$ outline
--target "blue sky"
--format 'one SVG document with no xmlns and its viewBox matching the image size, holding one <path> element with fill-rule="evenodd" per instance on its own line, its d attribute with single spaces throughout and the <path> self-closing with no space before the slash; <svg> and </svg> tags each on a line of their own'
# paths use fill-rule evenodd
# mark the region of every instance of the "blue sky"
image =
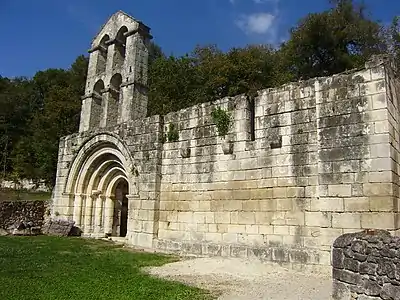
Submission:
<svg viewBox="0 0 400 300">
<path fill-rule="evenodd" d="M 0 75 L 8 77 L 21 76 L 33 76 L 36 71 L 51 68 L 67 68 L 78 55 L 87 53 L 91 40 L 97 33 L 100 27 L 110 15 L 119 10 L 123 10 L 151 27 L 154 40 L 168 54 L 180 55 L 190 51 L 198 44 L 217 44 L 223 51 L 235 46 L 243 46 L 250 43 L 278 43 L 287 38 L 289 29 L 302 17 L 308 13 L 327 9 L 329 0 L 35 0 L 0 0 L 0 27 L 2 31 L 0 45 Z M 400 0 L 365 0 L 373 17 L 385 23 L 390 22 L 395 14 L 400 14 Z"/>
</svg>

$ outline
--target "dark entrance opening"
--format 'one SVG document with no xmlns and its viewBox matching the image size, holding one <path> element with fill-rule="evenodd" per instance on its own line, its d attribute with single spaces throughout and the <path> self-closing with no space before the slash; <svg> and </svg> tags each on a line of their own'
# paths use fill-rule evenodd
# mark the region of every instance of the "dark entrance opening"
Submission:
<svg viewBox="0 0 400 300">
<path fill-rule="evenodd" d="M 113 225 L 113 236 L 125 237 L 127 233 L 128 221 L 128 200 L 127 196 L 128 192 L 128 183 L 124 180 L 120 182 L 116 185 L 115 196 L 114 216 Z"/>
<path fill-rule="evenodd" d="M 120 237 L 125 237 L 127 233 L 127 229 L 128 213 L 128 199 L 126 196 L 126 194 L 124 194 L 122 200 L 121 210 L 121 214 L 120 233 Z"/>
</svg>

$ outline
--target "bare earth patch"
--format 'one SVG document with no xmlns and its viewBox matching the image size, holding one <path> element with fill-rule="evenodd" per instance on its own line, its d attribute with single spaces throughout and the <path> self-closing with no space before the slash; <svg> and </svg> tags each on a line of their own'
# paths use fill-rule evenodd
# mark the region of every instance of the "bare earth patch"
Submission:
<svg viewBox="0 0 400 300">
<path fill-rule="evenodd" d="M 160 267 L 156 267 L 146 268 L 146 271 L 153 275 L 167 279 L 179 281 L 191 285 L 212 291 L 217 295 L 219 300 L 256 300 L 260 299 L 267 300 L 326 300 L 330 299 L 332 282 L 329 274 L 307 274 L 285 269 L 278 265 L 266 264 L 256 261 L 232 258 L 212 257 L 214 258 L 198 258 L 171 263 Z"/>
</svg>

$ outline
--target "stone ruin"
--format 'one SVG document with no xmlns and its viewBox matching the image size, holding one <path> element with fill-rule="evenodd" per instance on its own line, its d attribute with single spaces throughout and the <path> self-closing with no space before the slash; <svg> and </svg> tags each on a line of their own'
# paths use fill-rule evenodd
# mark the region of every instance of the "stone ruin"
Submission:
<svg viewBox="0 0 400 300">
<path fill-rule="evenodd" d="M 62 138 L 59 145 L 57 177 L 51 214 L 59 219 L 73 221 L 87 237 L 118 237 L 130 245 L 178 253 L 243 257 L 257 257 L 263 260 L 287 263 L 300 268 L 330 267 L 332 242 L 341 234 L 372 228 L 396 231 L 400 228 L 399 209 L 399 84 L 392 62 L 384 57 L 374 57 L 363 68 L 324 78 L 317 78 L 259 91 L 254 99 L 240 95 L 197 105 L 161 116 L 147 116 L 147 68 L 149 51 L 150 27 L 122 12 L 117 12 L 106 23 L 92 42 L 85 94 L 82 98 L 82 108 L 79 132 Z M 212 113 L 214 109 L 220 109 L 230 116 L 230 127 L 226 136 L 220 136 Z"/>
</svg>

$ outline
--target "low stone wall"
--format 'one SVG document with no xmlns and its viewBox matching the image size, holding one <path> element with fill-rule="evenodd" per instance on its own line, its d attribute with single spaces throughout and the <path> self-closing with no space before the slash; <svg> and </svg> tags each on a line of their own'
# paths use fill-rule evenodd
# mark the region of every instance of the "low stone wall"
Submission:
<svg viewBox="0 0 400 300">
<path fill-rule="evenodd" d="M 389 232 L 382 230 L 367 230 L 363 232 L 348 234 L 344 234 L 335 240 L 332 256 L 333 274 L 333 299 L 337 300 L 352 299 L 366 300 L 393 299 L 400 299 L 400 237 L 391 236 Z"/>
<path fill-rule="evenodd" d="M 0 187 L 3 188 L 15 189 L 24 190 L 38 191 L 49 192 L 49 188 L 45 185 L 44 181 L 35 182 L 32 180 L 25 179 L 18 182 L 9 181 L 5 180 L 0 181 Z"/>
<path fill-rule="evenodd" d="M 5 230 L 9 230 L 17 224 L 23 223 L 27 224 L 31 227 L 42 227 L 44 223 L 45 219 L 45 214 L 48 206 L 48 202 L 44 201 L 15 201 L 11 202 L 5 201 L 4 202 L 0 201 L 0 228 Z"/>
</svg>

